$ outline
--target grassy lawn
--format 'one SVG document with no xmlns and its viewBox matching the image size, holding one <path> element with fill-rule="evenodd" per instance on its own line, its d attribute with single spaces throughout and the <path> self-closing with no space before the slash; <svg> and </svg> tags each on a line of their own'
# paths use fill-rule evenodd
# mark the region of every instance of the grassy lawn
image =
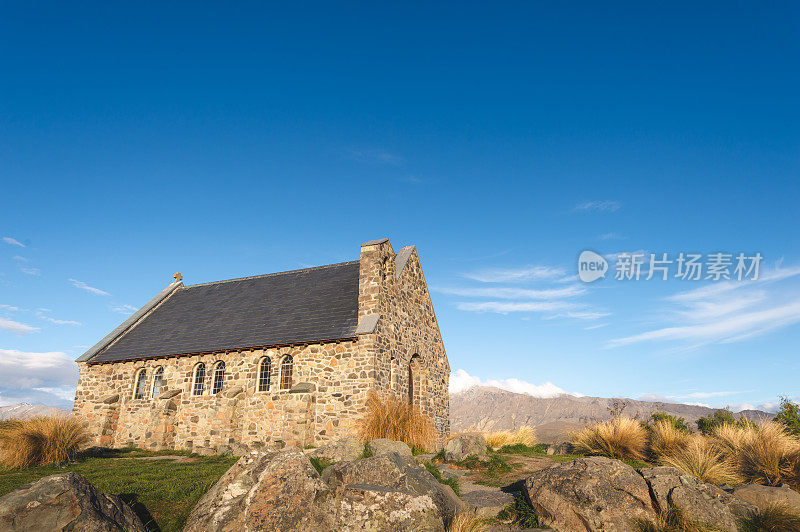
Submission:
<svg viewBox="0 0 800 532">
<path fill-rule="evenodd" d="M 177 455 L 184 454 L 179 452 L 155 453 L 142 451 L 120 450 L 97 457 L 85 457 L 65 467 L 46 466 L 15 470 L 0 469 L 0 496 L 10 492 L 23 485 L 49 475 L 71 471 L 83 475 L 101 492 L 117 495 L 130 505 L 151 531 L 177 531 L 182 528 L 192 508 L 200 498 L 236 461 L 236 457 L 222 456 L 201 457 L 192 455 L 191 461 L 181 462 L 169 459 L 145 460 L 136 458 L 163 454 Z"/>
</svg>

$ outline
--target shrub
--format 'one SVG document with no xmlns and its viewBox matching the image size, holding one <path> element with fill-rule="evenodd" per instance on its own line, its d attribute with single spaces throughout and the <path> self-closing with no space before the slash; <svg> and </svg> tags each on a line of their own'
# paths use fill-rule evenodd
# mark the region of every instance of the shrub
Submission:
<svg viewBox="0 0 800 532">
<path fill-rule="evenodd" d="M 665 422 L 672 426 L 674 429 L 685 432 L 691 432 L 690 428 L 683 417 L 678 417 L 662 412 L 654 412 L 651 416 L 651 425 L 655 426 L 657 424 L 661 422 Z"/>
<path fill-rule="evenodd" d="M 52 416 L 54 417 L 39 417 L 26 420 L 16 420 L 5 423 L 0 428 L 0 463 L 12 469 L 51 464 L 63 465 L 74 459 L 78 451 L 90 439 L 84 423 L 72 417 Z"/>
<path fill-rule="evenodd" d="M 662 457 L 661 461 L 666 465 L 674 467 L 703 481 L 714 484 L 737 484 L 741 482 L 733 464 L 711 439 L 698 435 L 693 435 L 687 441 L 685 447 L 672 454 Z"/>
<path fill-rule="evenodd" d="M 712 435 L 716 428 L 722 425 L 734 425 L 744 427 L 756 425 L 742 415 L 736 420 L 731 412 L 728 408 L 716 410 L 711 416 L 700 417 L 696 423 L 700 432 L 705 435 Z"/>
<path fill-rule="evenodd" d="M 543 456 L 547 455 L 547 448 L 539 443 L 531 446 L 520 443 L 517 443 L 512 445 L 506 445 L 500 448 L 497 452 L 503 454 L 517 454 L 529 456 Z"/>
<path fill-rule="evenodd" d="M 482 532 L 488 528 L 483 520 L 471 512 L 460 512 L 455 516 L 447 530 L 450 532 Z"/>
<path fill-rule="evenodd" d="M 789 432 L 796 436 L 800 437 L 800 405 L 792 401 L 785 397 L 782 397 L 780 407 L 774 419 L 774 421 L 781 423 L 785 426 Z"/>
<path fill-rule="evenodd" d="M 800 532 L 800 514 L 786 506 L 780 505 L 773 505 L 761 510 L 757 509 L 749 512 L 746 516 L 739 521 L 739 530 L 742 532 Z"/>
<path fill-rule="evenodd" d="M 652 455 L 657 458 L 677 454 L 685 449 L 692 435 L 688 431 L 681 428 L 670 420 L 665 419 L 661 419 L 652 426 L 650 432 L 650 450 Z"/>
<path fill-rule="evenodd" d="M 375 439 L 384 438 L 405 442 L 412 448 L 416 446 L 425 449 L 430 449 L 435 441 L 437 434 L 432 420 L 417 408 L 393 397 L 384 400 L 376 394 L 370 394 L 367 403 L 367 414 L 359 423 L 358 430 L 360 439 L 365 442 Z"/>
<path fill-rule="evenodd" d="M 440 471 L 432 462 L 429 461 L 424 463 L 426 468 L 439 483 L 450 486 L 453 490 L 456 495 L 460 497 L 461 493 L 460 486 L 457 478 L 449 477 L 447 478 L 443 477 Z"/>
<path fill-rule="evenodd" d="M 572 441 L 578 451 L 620 459 L 623 458 L 642 459 L 646 450 L 647 436 L 646 431 L 639 422 L 629 418 L 620 416 L 611 420 L 594 424 L 572 435 Z"/>
<path fill-rule="evenodd" d="M 533 507 L 527 501 L 520 497 L 518 497 L 511 503 L 498 513 L 497 518 L 502 521 L 511 523 L 523 529 L 534 528 L 539 528 L 538 517 Z"/>
<path fill-rule="evenodd" d="M 495 431 L 484 434 L 487 445 L 492 448 L 498 448 L 520 444 L 531 447 L 535 444 L 535 431 L 532 427 L 524 426 L 515 430 Z"/>
<path fill-rule="evenodd" d="M 764 422 L 748 437 L 744 438 L 734 457 L 740 475 L 749 483 L 757 483 L 776 486 L 784 482 L 788 483 L 795 489 L 800 488 L 800 479 L 798 475 L 800 464 L 800 440 L 790 434 L 783 425 L 773 422 Z"/>
</svg>

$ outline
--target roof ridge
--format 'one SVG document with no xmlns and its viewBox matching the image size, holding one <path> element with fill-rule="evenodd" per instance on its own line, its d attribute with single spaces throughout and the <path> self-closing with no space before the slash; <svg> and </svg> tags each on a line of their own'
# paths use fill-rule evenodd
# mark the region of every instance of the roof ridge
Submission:
<svg viewBox="0 0 800 532">
<path fill-rule="evenodd" d="M 246 280 L 262 278 L 286 274 L 297 273 L 323 269 L 359 263 L 359 259 L 354 261 L 350 261 L 331 264 L 285 271 L 237 278 L 195 284 L 181 287 L 182 290 L 198 287 Z"/>
</svg>

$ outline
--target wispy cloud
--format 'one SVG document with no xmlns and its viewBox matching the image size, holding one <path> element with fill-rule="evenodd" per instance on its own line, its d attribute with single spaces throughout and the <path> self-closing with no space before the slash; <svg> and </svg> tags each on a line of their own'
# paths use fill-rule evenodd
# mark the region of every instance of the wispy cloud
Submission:
<svg viewBox="0 0 800 532">
<path fill-rule="evenodd" d="M 41 319 L 57 325 L 61 325 L 80 326 L 82 323 L 72 320 L 67 320 L 55 319 L 45 313 L 50 312 L 49 309 L 39 309 L 35 314 Z"/>
<path fill-rule="evenodd" d="M 40 329 L 36 327 L 30 326 L 16 321 L 0 318 L 0 330 L 4 330 L 18 335 L 23 335 L 38 332 Z"/>
<path fill-rule="evenodd" d="M 504 299 L 557 299 L 574 297 L 586 293 L 585 288 L 576 285 L 563 288 L 549 289 L 533 289 L 496 287 L 488 288 L 438 288 L 434 290 L 442 293 L 465 297 L 495 298 Z"/>
<path fill-rule="evenodd" d="M 585 201 L 578 204 L 574 207 L 574 211 L 612 212 L 619 210 L 622 206 L 622 203 L 614 200 L 602 200 L 596 201 Z"/>
<path fill-rule="evenodd" d="M 109 296 L 109 293 L 100 289 L 90 286 L 84 282 L 73 279 L 69 279 L 73 286 L 91 293 L 97 295 Z"/>
<path fill-rule="evenodd" d="M 20 271 L 28 275 L 36 276 L 40 276 L 41 274 L 41 270 L 37 268 L 31 268 L 21 267 Z"/>
<path fill-rule="evenodd" d="M 600 240 L 624 240 L 629 238 L 625 236 L 618 233 L 613 232 L 609 232 L 609 233 L 602 234 L 598 236 L 599 241 Z"/>
<path fill-rule="evenodd" d="M 0 304 L 0 309 L 10 311 L 18 311 L 19 309 L 18 307 L 10 305 L 4 304 Z"/>
<path fill-rule="evenodd" d="M 489 386 L 517 393 L 525 394 L 539 398 L 549 398 L 558 396 L 568 394 L 566 391 L 550 382 L 546 382 L 539 385 L 513 378 L 503 379 L 490 379 L 484 380 L 478 377 L 470 375 L 464 369 L 459 369 L 451 374 L 449 382 L 449 391 L 452 393 L 463 391 L 475 386 Z"/>
<path fill-rule="evenodd" d="M 22 256 L 16 255 L 11 258 L 14 260 L 22 262 L 28 262 L 28 259 Z"/>
<path fill-rule="evenodd" d="M 503 314 L 514 312 L 555 312 L 563 310 L 580 308 L 580 306 L 575 304 L 559 301 L 519 302 L 506 302 L 489 301 L 485 302 L 461 302 L 456 305 L 459 310 L 478 312 L 491 312 Z"/>
<path fill-rule="evenodd" d="M 138 309 L 132 305 L 124 304 L 113 304 L 110 308 L 111 310 L 120 314 L 126 315 L 130 315 Z"/>
<path fill-rule="evenodd" d="M 15 239 L 11 237 L 6 236 L 1 238 L 6 244 L 22 247 L 26 247 L 24 244 Z"/>
<path fill-rule="evenodd" d="M 543 280 L 550 280 L 565 276 L 565 269 L 547 266 L 526 266 L 517 268 L 501 268 L 487 269 L 475 272 L 462 274 L 466 278 L 482 282 L 491 283 L 516 282 Z"/>
<path fill-rule="evenodd" d="M 606 346 L 612 348 L 643 342 L 688 342 L 692 349 L 710 343 L 732 343 L 780 329 L 800 322 L 800 287 L 791 283 L 771 289 L 773 284 L 800 276 L 800 268 L 783 268 L 765 272 L 758 281 L 723 282 L 681 292 L 665 298 L 666 302 L 676 306 L 666 315 L 676 324 L 629 336 L 612 339 Z"/>
</svg>

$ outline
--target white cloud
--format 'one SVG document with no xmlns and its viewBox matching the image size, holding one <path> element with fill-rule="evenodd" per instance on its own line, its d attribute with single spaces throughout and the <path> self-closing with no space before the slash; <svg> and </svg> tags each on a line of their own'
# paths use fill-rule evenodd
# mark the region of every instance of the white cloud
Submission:
<svg viewBox="0 0 800 532">
<path fill-rule="evenodd" d="M 372 164 L 383 164 L 398 165 L 403 162 L 403 158 L 399 156 L 382 149 L 348 149 L 344 151 L 348 157 L 358 162 Z"/>
<path fill-rule="evenodd" d="M 122 304 L 116 305 L 116 304 L 109 307 L 113 311 L 125 315 L 130 315 L 138 309 L 131 305 L 126 304 Z"/>
<path fill-rule="evenodd" d="M 440 288 L 435 290 L 442 293 L 466 297 L 483 297 L 505 299 L 556 299 L 573 297 L 586 293 L 584 288 L 577 285 L 563 288 L 538 290 L 534 289 L 512 288 Z"/>
<path fill-rule="evenodd" d="M 575 211 L 614 212 L 620 209 L 622 205 L 622 202 L 611 200 L 604 200 L 600 201 L 585 201 L 573 207 Z"/>
<path fill-rule="evenodd" d="M 18 322 L 11 320 L 0 318 L 0 329 L 11 332 L 15 334 L 22 335 L 37 332 L 41 329 Z"/>
<path fill-rule="evenodd" d="M 598 238 L 600 240 L 623 240 L 629 238 L 625 236 L 618 233 L 612 232 L 609 233 L 607 233 L 599 235 Z"/>
<path fill-rule="evenodd" d="M 13 245 L 25 248 L 26 246 L 17 240 L 11 237 L 7 237 L 2 237 L 2 240 L 6 243 L 10 245 Z"/>
<path fill-rule="evenodd" d="M 545 319 L 566 318 L 576 319 L 583 320 L 595 320 L 600 319 L 606 317 L 610 315 L 610 313 L 601 312 L 593 311 L 569 311 L 550 316 Z"/>
<path fill-rule="evenodd" d="M 18 311 L 19 309 L 18 307 L 5 304 L 0 304 L 0 309 L 6 310 L 9 311 Z"/>
<path fill-rule="evenodd" d="M 0 349 L 0 387 L 12 387 L 73 386 L 77 383 L 77 364 L 72 358 L 62 352 L 25 352 L 16 350 Z"/>
<path fill-rule="evenodd" d="M 12 259 L 17 261 L 24 262 L 28 262 L 28 259 L 24 257 L 17 255 L 15 256 L 13 256 Z"/>
<path fill-rule="evenodd" d="M 460 310 L 476 312 L 491 312 L 505 314 L 512 312 L 552 312 L 569 309 L 579 308 L 580 306 L 564 302 L 558 301 L 526 302 L 506 302 L 488 301 L 486 302 L 462 302 L 457 304 L 457 308 Z"/>
<path fill-rule="evenodd" d="M 463 369 L 459 369 L 451 373 L 449 384 L 449 389 L 450 393 L 456 393 L 470 388 L 474 386 L 490 386 L 517 393 L 525 394 L 539 398 L 549 398 L 567 394 L 567 392 L 550 382 L 539 385 L 534 384 L 514 378 L 504 379 L 493 379 L 483 380 L 478 377 L 470 375 Z"/>
<path fill-rule="evenodd" d="M 503 269 L 490 269 L 472 273 L 463 274 L 464 277 L 477 281 L 490 283 L 513 282 L 544 280 L 550 280 L 563 277 L 565 273 L 564 269 L 546 266 L 526 266 L 526 267 Z"/>
<path fill-rule="evenodd" d="M 109 296 L 109 293 L 100 289 L 90 286 L 84 282 L 73 279 L 68 279 L 74 286 L 78 288 L 97 295 Z"/>
<path fill-rule="evenodd" d="M 29 268 L 21 267 L 20 271 L 28 275 L 37 276 L 41 275 L 41 270 L 37 268 Z"/>
<path fill-rule="evenodd" d="M 45 314 L 51 310 L 42 308 L 37 310 L 36 315 L 40 318 L 51 323 L 58 325 L 66 325 L 79 326 L 82 324 L 76 321 L 70 320 L 65 320 L 55 319 Z"/>
</svg>

